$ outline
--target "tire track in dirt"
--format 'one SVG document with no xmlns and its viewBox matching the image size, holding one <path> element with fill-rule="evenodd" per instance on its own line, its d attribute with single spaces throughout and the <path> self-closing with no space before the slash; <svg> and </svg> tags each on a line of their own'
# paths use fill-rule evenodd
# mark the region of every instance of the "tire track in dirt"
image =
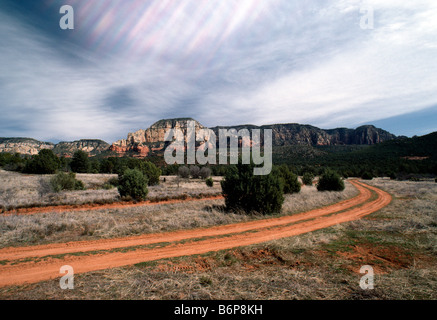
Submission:
<svg viewBox="0 0 437 320">
<path fill-rule="evenodd" d="M 175 242 L 193 238 L 212 237 L 236 233 L 240 233 L 263 228 L 269 228 L 315 218 L 319 216 L 329 214 L 350 208 L 366 201 L 371 197 L 371 192 L 367 189 L 359 185 L 355 185 L 352 181 L 359 191 L 359 195 L 332 205 L 288 216 L 258 220 L 214 227 L 168 232 L 161 233 L 119 238 L 96 240 L 71 242 L 32 246 L 0 249 L 0 260 L 10 260 L 23 259 L 31 257 L 43 257 L 53 255 L 57 255 L 70 253 L 96 251 L 147 245 L 163 242 Z"/>
<path fill-rule="evenodd" d="M 275 222 L 267 229 L 260 226 L 250 229 L 256 232 L 234 234 L 224 233 L 230 236 L 169 245 L 161 248 L 143 249 L 121 253 L 121 252 L 99 254 L 90 256 L 67 256 L 62 259 L 50 259 L 36 263 L 31 261 L 15 265 L 6 265 L 0 266 L 0 286 L 6 286 L 15 284 L 32 283 L 60 277 L 59 268 L 63 265 L 68 264 L 74 268 L 75 274 L 135 264 L 142 262 L 182 256 L 200 254 L 254 244 L 292 236 L 328 227 L 337 224 L 358 219 L 379 210 L 391 202 L 391 196 L 383 190 L 355 181 L 351 181 L 360 191 L 360 196 L 344 201 L 337 209 L 333 209 L 335 205 L 311 211 L 314 215 L 310 220 L 306 219 L 302 222 L 289 225 L 276 221 L 280 219 L 285 220 L 286 217 L 267 219 Z M 363 195 L 360 202 L 348 207 L 353 200 Z M 371 196 L 370 189 L 378 195 L 375 200 L 370 201 Z M 239 225 L 241 231 L 246 222 L 229 226 L 233 227 Z M 298 214 L 304 219 L 306 213 Z M 220 227 L 216 227 L 203 230 L 216 229 Z M 194 237 L 199 238 L 199 232 Z M 313 211 L 320 211 L 316 215 Z M 262 222 L 263 220 L 250 222 Z M 182 231 L 177 234 L 185 233 Z M 327 210 L 322 209 L 332 208 Z"/>
</svg>

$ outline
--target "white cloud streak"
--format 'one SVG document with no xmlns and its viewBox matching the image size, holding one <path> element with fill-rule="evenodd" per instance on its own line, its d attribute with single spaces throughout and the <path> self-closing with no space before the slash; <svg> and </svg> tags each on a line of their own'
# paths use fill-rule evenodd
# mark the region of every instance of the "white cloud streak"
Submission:
<svg viewBox="0 0 437 320">
<path fill-rule="evenodd" d="M 111 142 L 125 136 L 127 132 L 146 127 L 160 118 L 174 116 L 192 116 L 209 126 L 249 123 L 264 124 L 283 122 L 308 123 L 324 127 L 351 126 L 417 111 L 437 104 L 437 4 L 430 1 L 307 1 L 304 6 L 298 2 L 273 0 L 265 2 L 251 17 L 249 9 L 254 7 L 247 1 L 241 4 L 215 6 L 210 3 L 190 16 L 190 8 L 195 8 L 195 2 L 174 8 L 179 14 L 171 14 L 172 2 L 160 3 L 159 10 L 170 10 L 168 24 L 154 31 L 156 45 L 147 51 L 148 42 L 142 42 L 138 35 L 149 32 L 150 25 L 140 18 L 133 29 L 123 28 L 119 33 L 126 32 L 138 50 L 117 51 L 104 56 L 97 51 L 78 50 L 74 53 L 87 62 L 73 62 L 60 53 L 49 36 L 36 33 L 24 23 L 0 12 L 0 120 L 0 136 L 24 135 L 44 140 L 57 139 L 101 138 Z M 372 31 L 359 29 L 361 6 L 372 6 L 375 13 L 375 27 Z M 127 18 L 103 12 L 97 16 L 109 16 L 104 29 L 102 24 L 97 25 L 105 34 L 102 39 L 115 32 L 112 28 L 123 24 L 118 20 Z M 117 94 L 121 95 L 127 104 L 118 106 Z M 160 21 L 147 10 L 148 17 Z"/>
</svg>

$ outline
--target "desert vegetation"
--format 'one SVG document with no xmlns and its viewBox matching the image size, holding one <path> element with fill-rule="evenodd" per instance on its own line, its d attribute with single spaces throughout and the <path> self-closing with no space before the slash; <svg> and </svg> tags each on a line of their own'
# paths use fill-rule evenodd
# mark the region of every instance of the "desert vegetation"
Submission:
<svg viewBox="0 0 437 320">
<path fill-rule="evenodd" d="M 313 183 L 314 178 L 314 174 L 311 172 L 305 172 L 302 177 L 302 183 L 305 185 L 311 186 Z"/>
<path fill-rule="evenodd" d="M 59 158 L 54 154 L 52 150 L 44 149 L 39 152 L 39 154 L 31 158 L 25 165 L 23 170 L 25 173 L 44 174 L 52 174 L 56 172 L 61 166 L 61 162 Z"/>
<path fill-rule="evenodd" d="M 59 173 L 54 176 L 54 177 L 50 179 L 50 185 L 52 189 L 54 192 L 58 192 L 66 190 L 70 191 L 73 190 L 83 190 L 85 189 L 84 185 L 82 181 L 76 179 L 76 174 L 74 173 L 69 173 L 59 172 Z"/>
<path fill-rule="evenodd" d="M 283 186 L 283 193 L 286 194 L 298 193 L 301 189 L 301 185 L 299 181 L 298 180 L 298 176 L 292 172 L 290 171 L 289 167 L 285 165 L 281 165 L 279 168 L 279 173 L 281 182 Z"/>
<path fill-rule="evenodd" d="M 340 175 L 335 172 L 331 170 L 327 169 L 322 175 L 319 180 L 317 184 L 317 189 L 320 191 L 341 191 L 345 188 L 343 179 L 340 176 Z"/>
<path fill-rule="evenodd" d="M 0 298 L 5 299 L 223 299 L 430 299 L 436 300 L 437 274 L 436 263 L 436 185 L 433 180 L 418 182 L 403 182 L 377 178 L 368 183 L 388 191 L 395 197 L 390 205 L 363 219 L 338 225 L 325 229 L 275 241 L 195 256 L 167 259 L 124 267 L 75 275 L 75 290 L 59 290 L 59 280 L 52 280 L 30 285 L 0 288 Z M 40 233 L 52 233 L 44 238 L 34 239 L 35 243 L 62 241 L 75 238 L 117 237 L 121 235 L 193 226 L 188 223 L 196 221 L 197 225 L 219 224 L 261 217 L 226 213 L 215 208 L 224 200 L 215 200 L 192 205 L 180 204 L 142 208 L 127 211 L 70 213 L 57 214 L 56 219 L 68 225 L 63 227 L 49 226 L 55 215 L 1 217 L 1 238 L 3 246 L 28 241 L 31 236 L 37 233 L 31 229 L 40 229 Z M 354 195 L 355 189 L 345 180 L 345 192 L 318 192 L 316 187 L 303 188 L 300 193 L 286 195 L 282 211 L 288 213 L 326 205 L 330 201 L 337 201 Z M 375 290 L 362 290 L 359 286 L 361 275 L 358 270 L 365 264 L 374 266 L 375 274 Z M 175 226 L 171 217 L 180 217 Z M 85 223 L 89 225 L 87 230 L 83 227 Z M 110 222 L 109 216 L 116 221 Z"/>
<path fill-rule="evenodd" d="M 55 179 L 56 175 L 30 175 L 7 171 L 0 170 L 0 212 L 7 210 L 12 210 L 23 208 L 65 205 L 106 204 L 122 201 L 117 187 L 119 182 L 119 176 L 116 174 L 74 174 L 76 180 L 83 182 L 83 190 L 62 190 L 56 193 L 50 180 Z M 220 183 L 221 177 L 212 177 L 214 186 L 210 188 L 205 188 L 205 180 L 190 180 L 178 181 L 178 176 L 167 176 L 165 177 L 160 177 L 160 183 L 156 185 L 147 187 L 149 191 L 146 199 L 152 201 L 156 201 L 174 199 L 186 199 L 190 197 L 200 198 L 205 196 L 218 195 L 221 193 Z M 70 173 L 63 173 L 61 174 L 68 177 L 74 175 Z"/>
<path fill-rule="evenodd" d="M 256 176 L 253 172 L 254 164 L 244 164 L 240 163 L 230 167 L 226 174 L 224 179 L 221 183 L 222 191 L 225 198 L 225 203 L 228 210 L 242 210 L 247 213 L 256 212 L 264 214 L 280 213 L 284 199 L 283 193 L 284 185 L 284 180 L 281 176 L 279 170 L 275 168 L 269 175 Z"/>
<path fill-rule="evenodd" d="M 122 197 L 128 197 L 138 201 L 142 201 L 146 199 L 148 192 L 148 178 L 140 170 L 136 169 L 126 169 L 123 174 L 119 175 L 118 188 L 119 192 Z"/>
<path fill-rule="evenodd" d="M 226 224 L 265 218 L 260 214 L 253 211 L 251 215 L 226 210 L 224 199 L 206 200 L 192 202 L 132 207 L 104 208 L 93 210 L 73 211 L 65 210 L 61 213 L 55 211 L 32 215 L 0 215 L 0 246 L 35 244 L 50 242 L 64 242 L 78 240 L 82 238 L 93 239 L 129 236 L 145 233 L 168 231 Z M 345 192 L 330 192 L 323 194 L 319 193 L 315 187 L 305 188 L 299 193 L 284 195 L 284 201 L 279 215 L 286 215 L 309 210 L 334 203 L 354 196 L 358 191 L 347 182 Z M 205 189 L 205 182 L 197 180 L 185 180 L 177 187 L 176 176 L 167 176 L 165 184 L 162 180 L 159 185 L 149 187 L 148 199 L 183 199 L 188 197 L 213 196 L 220 195 L 222 191 L 220 184 L 221 178 L 213 177 L 213 187 Z M 80 204 L 90 198 L 105 204 L 104 199 L 118 196 L 118 191 L 114 189 L 110 190 L 99 189 L 95 190 L 88 189 L 84 191 L 64 191 L 59 194 L 65 202 Z M 98 176 L 86 174 L 77 174 L 78 178 L 82 180 L 86 186 L 96 185 Z M 26 177 L 28 190 L 39 187 L 39 182 L 32 177 Z M 106 180 L 112 179 L 115 175 L 107 175 L 99 181 L 101 186 Z M 0 171 L 0 174 L 13 175 L 17 174 Z"/>
</svg>

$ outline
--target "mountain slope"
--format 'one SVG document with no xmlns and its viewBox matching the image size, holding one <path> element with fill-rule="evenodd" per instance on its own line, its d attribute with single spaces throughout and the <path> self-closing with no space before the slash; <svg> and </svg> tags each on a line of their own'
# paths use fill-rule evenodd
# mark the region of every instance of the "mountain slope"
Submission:
<svg viewBox="0 0 437 320">
<path fill-rule="evenodd" d="M 0 138 L 0 152 L 17 153 L 32 155 L 43 149 L 52 149 L 57 155 L 69 157 L 77 150 L 83 150 L 93 156 L 97 155 L 108 156 L 112 155 L 121 156 L 130 156 L 142 158 L 155 154 L 161 154 L 168 144 L 164 141 L 166 132 L 171 129 L 180 129 L 186 137 L 188 121 L 194 121 L 196 132 L 206 127 L 191 118 L 161 119 L 148 128 L 129 133 L 126 139 L 119 140 L 110 145 L 103 141 L 92 139 L 69 142 L 61 142 L 57 144 L 48 143 L 26 138 Z M 217 144 L 220 129 L 230 130 L 234 129 L 238 131 L 242 129 L 272 129 L 273 146 L 326 146 L 349 145 L 372 145 L 395 139 L 394 135 L 386 131 L 370 125 L 354 129 L 340 128 L 325 130 L 310 125 L 292 124 L 277 124 L 260 126 L 248 125 L 217 127 L 210 128 L 217 136 Z"/>
</svg>

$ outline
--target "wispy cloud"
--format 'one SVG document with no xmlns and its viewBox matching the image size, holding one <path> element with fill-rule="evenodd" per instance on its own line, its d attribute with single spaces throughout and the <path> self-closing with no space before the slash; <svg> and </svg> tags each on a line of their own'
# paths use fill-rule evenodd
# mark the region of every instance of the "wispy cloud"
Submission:
<svg viewBox="0 0 437 320">
<path fill-rule="evenodd" d="M 76 28 L 59 44 L 59 30 L 40 30 L 18 16 L 0 11 L 0 136 L 29 136 L 44 140 L 57 139 L 101 138 L 111 142 L 125 136 L 127 132 L 146 127 L 161 118 L 191 116 L 208 126 L 247 123 L 262 124 L 282 122 L 301 122 L 325 127 L 352 126 L 418 111 L 437 104 L 437 5 L 430 1 L 305 1 L 268 0 L 264 1 L 149 1 L 96 1 L 69 0 L 76 10 Z M 374 8 L 374 30 L 360 30 L 361 7 Z M 49 6 L 60 6 L 64 2 L 51 0 Z"/>
</svg>

